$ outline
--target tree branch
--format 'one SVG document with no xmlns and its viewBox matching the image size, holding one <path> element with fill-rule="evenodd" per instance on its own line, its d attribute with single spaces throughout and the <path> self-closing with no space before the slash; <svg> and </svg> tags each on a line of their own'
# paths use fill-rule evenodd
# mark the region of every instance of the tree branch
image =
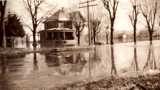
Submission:
<svg viewBox="0 0 160 90">
<path fill-rule="evenodd" d="M 28 28 L 32 31 L 30 32 L 33 32 L 33 30 L 29 25 L 25 24 L 23 24 L 23 26 Z"/>
</svg>

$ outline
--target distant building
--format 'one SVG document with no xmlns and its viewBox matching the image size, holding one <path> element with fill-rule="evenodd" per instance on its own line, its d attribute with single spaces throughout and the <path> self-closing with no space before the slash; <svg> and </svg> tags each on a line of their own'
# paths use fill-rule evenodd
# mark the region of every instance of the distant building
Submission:
<svg viewBox="0 0 160 90">
<path fill-rule="evenodd" d="M 75 15 L 79 14 L 78 17 L 81 18 L 82 18 L 80 14 L 80 12 L 77 12 L 77 14 L 75 14 L 76 12 L 70 12 L 72 13 L 66 12 L 63 8 L 61 9 L 56 12 L 51 16 L 47 18 L 44 22 L 44 28 L 46 29 L 39 32 L 40 36 L 40 41 L 43 47 L 44 46 L 52 46 L 69 45 L 76 45 L 77 43 L 76 35 L 76 31 L 73 24 L 73 17 L 75 17 Z"/>
</svg>

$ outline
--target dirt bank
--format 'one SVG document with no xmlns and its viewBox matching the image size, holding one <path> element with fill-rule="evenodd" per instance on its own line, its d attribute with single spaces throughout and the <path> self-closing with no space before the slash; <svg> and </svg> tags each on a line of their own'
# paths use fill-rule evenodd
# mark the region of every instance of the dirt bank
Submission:
<svg viewBox="0 0 160 90">
<path fill-rule="evenodd" d="M 157 75 L 152 75 L 140 76 L 132 78 L 116 78 L 112 77 L 109 79 L 104 79 L 97 81 L 89 83 L 83 84 L 75 84 L 67 85 L 63 87 L 57 88 L 54 89 L 57 90 L 160 90 L 160 74 L 155 74 Z"/>
</svg>

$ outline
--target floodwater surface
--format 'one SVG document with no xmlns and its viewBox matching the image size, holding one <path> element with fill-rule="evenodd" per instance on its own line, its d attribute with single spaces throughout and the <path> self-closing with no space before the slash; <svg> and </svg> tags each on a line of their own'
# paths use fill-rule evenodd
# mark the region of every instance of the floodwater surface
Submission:
<svg viewBox="0 0 160 90">
<path fill-rule="evenodd" d="M 116 44 L 113 46 L 108 45 L 96 46 L 93 50 L 85 51 L 65 52 L 53 53 L 55 52 L 49 53 L 33 53 L 27 54 L 23 57 L 19 58 L 7 58 L 5 57 L 0 59 L 0 90 L 45 90 L 50 89 L 56 87 L 60 87 L 69 84 L 77 83 L 82 82 L 90 82 L 106 78 L 110 78 L 110 76 L 125 77 L 133 77 L 142 74 L 150 74 L 159 73 L 160 63 L 160 41 L 154 41 L 152 46 L 146 41 L 142 41 L 144 42 L 138 42 L 136 46 L 132 43 L 128 43 Z"/>
</svg>

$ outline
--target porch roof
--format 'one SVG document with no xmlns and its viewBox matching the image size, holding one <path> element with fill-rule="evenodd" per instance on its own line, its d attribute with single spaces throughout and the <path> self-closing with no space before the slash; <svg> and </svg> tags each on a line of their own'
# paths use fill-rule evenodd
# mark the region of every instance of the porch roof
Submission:
<svg viewBox="0 0 160 90">
<path fill-rule="evenodd" d="M 52 28 L 48 29 L 39 31 L 39 33 L 42 32 L 46 32 L 44 31 L 51 32 L 61 32 L 59 31 L 64 32 L 75 32 L 77 30 L 66 28 Z"/>
</svg>

